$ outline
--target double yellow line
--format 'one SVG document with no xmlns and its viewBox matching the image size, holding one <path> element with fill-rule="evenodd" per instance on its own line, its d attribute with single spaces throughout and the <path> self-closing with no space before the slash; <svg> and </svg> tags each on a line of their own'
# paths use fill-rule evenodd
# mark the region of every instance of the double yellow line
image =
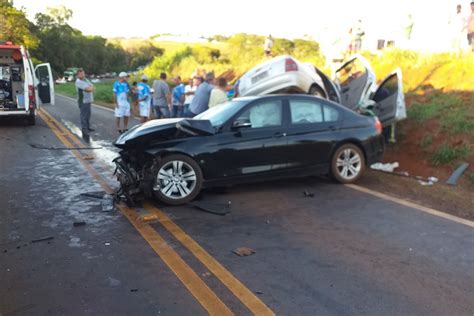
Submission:
<svg viewBox="0 0 474 316">
<path fill-rule="evenodd" d="M 121 203 L 118 208 L 170 269 L 210 315 L 233 315 L 232 311 L 222 301 L 197 274 L 169 245 L 158 232 L 148 224 L 140 220 L 135 210 L 131 209 Z M 147 203 L 143 206 L 148 212 L 157 216 L 160 224 L 186 248 L 250 310 L 254 315 L 274 315 L 273 311 L 267 306 L 203 248 L 170 219 L 165 213 L 151 204 Z M 85 148 L 84 144 L 64 126 L 55 119 L 45 110 L 41 108 L 39 115 L 63 144 L 69 148 Z M 102 187 L 108 193 L 112 193 L 113 189 L 98 172 L 91 163 L 85 160 L 85 156 L 77 150 L 71 150 L 73 154 L 87 171 Z"/>
</svg>

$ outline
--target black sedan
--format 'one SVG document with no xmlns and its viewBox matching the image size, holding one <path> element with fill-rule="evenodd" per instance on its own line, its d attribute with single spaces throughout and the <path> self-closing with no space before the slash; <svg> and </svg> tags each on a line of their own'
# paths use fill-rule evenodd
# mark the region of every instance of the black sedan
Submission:
<svg viewBox="0 0 474 316">
<path fill-rule="evenodd" d="M 269 96 L 238 98 L 209 110 L 192 119 L 171 119 L 153 120 L 136 126 L 119 137 L 114 145 L 121 148 L 120 157 L 115 160 L 122 193 L 132 200 L 138 194 L 154 197 L 160 201 L 172 205 L 184 204 L 195 198 L 202 188 L 219 186 L 289 177 L 300 177 L 317 174 L 328 174 L 340 183 L 352 183 L 361 177 L 366 166 L 380 161 L 385 147 L 380 122 L 376 117 L 361 115 L 331 101 L 311 96 L 299 95 L 273 95 Z"/>
</svg>

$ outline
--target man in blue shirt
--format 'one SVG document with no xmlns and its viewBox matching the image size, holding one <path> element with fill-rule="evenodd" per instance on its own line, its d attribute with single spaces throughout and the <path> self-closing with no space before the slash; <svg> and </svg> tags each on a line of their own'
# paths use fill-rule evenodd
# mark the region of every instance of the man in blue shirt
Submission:
<svg viewBox="0 0 474 316">
<path fill-rule="evenodd" d="M 172 117 L 182 117 L 183 113 L 183 109 L 185 93 L 185 87 L 181 80 L 180 76 L 178 76 L 172 80 L 175 84 L 175 86 L 172 93 L 172 98 L 173 110 Z"/>
<path fill-rule="evenodd" d="M 148 80 L 147 76 L 143 75 L 141 79 L 142 79 L 142 82 L 138 83 L 137 88 L 137 94 L 139 105 L 139 113 L 141 120 L 142 123 L 146 122 L 149 119 L 151 106 L 151 93 L 149 85 L 147 84 Z"/>
<path fill-rule="evenodd" d="M 193 117 L 207 110 L 209 102 L 211 92 L 214 87 L 213 84 L 215 78 L 213 72 L 206 74 L 205 81 L 201 84 L 199 86 L 196 91 L 195 96 L 192 101 L 189 107 L 189 111 L 186 113 L 186 117 Z"/>
<path fill-rule="evenodd" d="M 126 80 L 127 74 L 128 73 L 122 72 L 119 75 L 119 80 L 116 81 L 113 86 L 114 98 L 115 104 L 115 108 L 116 126 L 117 130 L 120 134 L 128 130 L 128 121 L 130 114 L 130 104 L 128 99 L 128 95 L 130 91 L 129 85 Z M 123 131 L 120 127 L 120 123 L 122 117 L 123 119 Z"/>
</svg>

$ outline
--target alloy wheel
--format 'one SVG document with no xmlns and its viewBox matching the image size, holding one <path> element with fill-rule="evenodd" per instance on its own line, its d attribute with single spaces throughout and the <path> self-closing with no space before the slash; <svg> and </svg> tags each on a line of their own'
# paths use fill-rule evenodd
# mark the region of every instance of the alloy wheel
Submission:
<svg viewBox="0 0 474 316">
<path fill-rule="evenodd" d="M 195 188 L 197 183 L 197 178 L 195 170 L 186 162 L 179 160 L 171 160 L 164 164 L 158 171 L 153 189 L 156 191 L 160 191 L 166 197 L 174 200 L 183 199 L 189 196 Z"/>
<path fill-rule="evenodd" d="M 357 177 L 360 173 L 362 168 L 362 160 L 359 153 L 351 148 L 347 148 L 342 150 L 337 157 L 336 165 L 336 169 L 340 176 L 346 181 L 350 181 Z"/>
</svg>

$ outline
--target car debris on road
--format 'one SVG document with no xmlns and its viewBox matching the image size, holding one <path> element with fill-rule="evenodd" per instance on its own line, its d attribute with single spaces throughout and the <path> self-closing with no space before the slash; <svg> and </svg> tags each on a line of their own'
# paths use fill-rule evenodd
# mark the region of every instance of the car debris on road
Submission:
<svg viewBox="0 0 474 316">
<path fill-rule="evenodd" d="M 232 251 L 235 254 L 241 257 L 248 256 L 252 255 L 256 253 L 256 251 L 250 248 L 246 247 L 240 247 Z"/>
</svg>

